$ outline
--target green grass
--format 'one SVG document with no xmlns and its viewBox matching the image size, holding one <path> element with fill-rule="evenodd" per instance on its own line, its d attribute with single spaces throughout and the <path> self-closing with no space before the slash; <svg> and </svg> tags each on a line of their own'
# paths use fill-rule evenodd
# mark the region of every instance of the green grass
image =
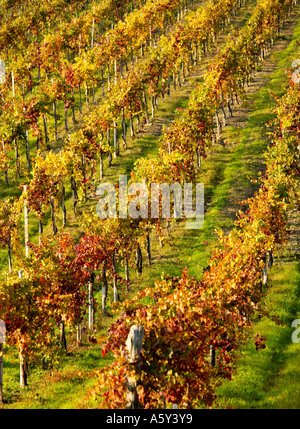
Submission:
<svg viewBox="0 0 300 429">
<path fill-rule="evenodd" d="M 300 343 L 293 343 L 291 336 L 294 329 L 291 326 L 292 320 L 300 318 L 300 276 L 299 265 L 297 261 L 283 263 L 279 261 L 275 265 L 270 274 L 267 293 L 265 298 L 266 306 L 272 314 L 278 316 L 283 325 L 278 325 L 268 318 L 264 317 L 255 324 L 251 334 L 258 333 L 266 338 L 266 348 L 256 351 L 253 339 L 249 340 L 243 348 L 237 361 L 237 369 L 231 382 L 224 382 L 218 392 L 218 399 L 215 406 L 222 408 L 252 408 L 269 409 L 300 408 Z"/>
<path fill-rule="evenodd" d="M 19 384 L 19 364 L 17 355 L 10 352 L 9 357 L 4 358 L 4 380 L 5 408 L 20 408 L 33 409 L 44 408 L 53 409 L 62 408 L 67 409 L 76 408 L 85 400 L 88 388 L 92 386 L 94 378 L 83 376 L 87 372 L 91 372 L 96 368 L 106 367 L 111 361 L 111 356 L 102 357 L 101 352 L 101 346 L 98 344 L 94 345 L 85 338 L 80 346 L 75 345 L 75 341 L 68 344 L 68 354 L 58 363 L 51 369 L 43 370 L 38 366 L 31 368 L 27 387 L 20 389 Z M 70 339 L 70 335 L 68 335 L 68 342 Z"/>
</svg>

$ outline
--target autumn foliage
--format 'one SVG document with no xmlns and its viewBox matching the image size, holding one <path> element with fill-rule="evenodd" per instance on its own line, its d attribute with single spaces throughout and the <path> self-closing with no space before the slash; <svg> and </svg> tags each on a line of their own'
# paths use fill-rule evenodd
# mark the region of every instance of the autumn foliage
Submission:
<svg viewBox="0 0 300 429">
<path fill-rule="evenodd" d="M 256 195 L 246 201 L 250 208 L 245 212 L 240 211 L 233 230 L 226 236 L 221 232 L 201 281 L 190 277 L 185 268 L 180 279 L 163 275 L 161 280 L 156 282 L 154 288 L 145 289 L 132 300 L 122 304 L 122 315 L 111 328 L 108 339 L 103 347 L 103 354 L 112 351 L 116 360 L 110 367 L 96 372 L 98 379 L 88 398 L 94 406 L 113 408 L 126 406 L 126 375 L 130 369 L 126 360 L 127 353 L 125 342 L 131 325 L 137 324 L 145 328 L 145 338 L 141 355 L 142 375 L 138 392 L 141 407 L 149 408 L 164 407 L 169 403 L 178 403 L 181 408 L 213 405 L 215 387 L 225 378 L 231 378 L 235 353 L 256 315 L 270 315 L 260 304 L 264 291 L 262 285 L 262 271 L 265 265 L 271 266 L 273 257 L 288 238 L 287 221 L 287 210 L 295 204 L 299 206 L 299 183 L 298 116 L 290 113 L 290 100 L 299 103 L 300 89 L 291 81 L 287 93 L 279 102 L 276 111 L 278 116 L 273 124 L 272 142 L 266 154 L 267 168 Z M 265 347 L 265 339 L 256 334 L 253 340 L 257 350 Z M 214 364 L 210 358 L 212 348 L 216 357 Z"/>
<path fill-rule="evenodd" d="M 95 198 L 100 163 L 100 183 L 104 176 L 103 157 L 108 156 L 109 163 L 119 153 L 118 126 L 126 149 L 126 131 L 129 123 L 132 139 L 135 134 L 133 119 L 140 130 L 154 115 L 158 98 L 171 94 L 171 84 L 180 86 L 194 63 L 204 56 L 242 2 L 213 0 L 200 5 L 176 0 L 118 1 L 92 2 L 89 8 L 82 0 L 70 2 L 59 0 L 54 2 L 4 2 L 1 14 L 0 52 L 7 65 L 7 79 L 0 87 L 1 113 L 0 117 L 1 165 L 8 181 L 9 153 L 15 152 L 15 176 L 28 184 L 19 197 L 2 201 L 0 207 L 0 246 L 8 251 L 9 272 L 5 272 L 0 287 L 0 317 L 7 325 L 7 344 L 17 349 L 22 361 L 51 360 L 60 342 L 58 332 L 61 326 L 77 327 L 83 322 L 88 306 L 88 284 L 98 281 L 103 284 L 102 309 L 105 316 L 107 277 L 112 278 L 117 298 L 117 282 L 129 289 L 129 281 L 117 273 L 116 264 L 142 269 L 139 259 L 142 244 L 149 244 L 149 230 L 154 229 L 163 242 L 162 219 L 101 219 L 83 207 L 90 197 Z M 114 364 L 95 372 L 96 381 L 87 399 L 92 407 L 125 408 L 126 379 L 134 371 L 127 360 L 126 340 L 131 326 L 136 323 L 144 328 L 144 341 L 141 356 L 141 376 L 138 391 L 140 406 L 144 408 L 161 408 L 176 403 L 182 408 L 212 407 L 216 388 L 224 379 L 231 379 L 235 361 L 235 353 L 247 335 L 253 319 L 258 315 L 268 315 L 260 303 L 264 293 L 262 272 L 271 266 L 274 256 L 288 239 L 287 216 L 289 208 L 299 203 L 299 89 L 290 79 L 285 96 L 278 100 L 275 120 L 271 125 L 271 143 L 266 155 L 266 172 L 258 180 L 260 184 L 258 192 L 246 201 L 249 208 L 246 212 L 238 211 L 234 229 L 226 236 L 221 230 L 201 280 L 192 278 L 184 266 L 181 276 L 175 278 L 163 273 L 155 285 L 116 305 L 121 315 L 110 328 L 102 352 L 114 354 Z M 246 26 L 232 34 L 209 67 L 203 79 L 192 92 L 186 109 L 178 109 L 172 125 L 164 127 L 157 154 L 137 159 L 131 173 L 130 183 L 143 181 L 149 191 L 151 183 L 191 182 L 195 179 L 208 149 L 220 136 L 221 129 L 245 93 L 247 82 L 280 32 L 281 25 L 294 4 L 294 0 L 260 0 Z M 24 205 L 39 219 L 40 244 L 30 244 L 29 258 L 24 258 L 20 249 L 22 222 L 21 218 Z M 65 186 L 70 186 L 73 202 L 73 214 L 81 227 L 74 235 L 56 230 L 57 210 L 63 209 L 63 229 L 68 223 L 65 201 Z M 50 208 L 53 234 L 48 236 L 40 230 Z M 253 340 L 257 350 L 265 347 L 265 339 L 256 334 Z M 29 132 L 36 140 L 36 151 L 33 156 L 29 146 Z M 64 137 L 58 135 L 57 122 L 64 117 Z M 20 160 L 19 150 L 26 155 L 27 167 Z M 182 22 L 183 12 L 192 4 L 193 8 Z M 73 130 L 69 133 L 68 115 L 71 111 Z M 96 100 L 95 89 L 102 90 L 102 99 Z M 79 116 L 80 122 L 74 117 L 77 104 Z M 137 58 L 143 67 L 133 66 Z M 82 101 L 85 95 L 85 110 L 83 115 Z M 90 335 L 88 340 L 94 344 L 95 338 Z M 17 268 L 12 267 L 12 254 Z"/>
</svg>

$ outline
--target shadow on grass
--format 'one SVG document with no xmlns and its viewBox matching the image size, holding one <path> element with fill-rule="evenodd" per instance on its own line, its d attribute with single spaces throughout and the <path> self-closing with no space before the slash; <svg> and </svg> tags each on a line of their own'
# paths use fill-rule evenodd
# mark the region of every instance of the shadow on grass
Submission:
<svg viewBox="0 0 300 429">
<path fill-rule="evenodd" d="M 250 338 L 242 350 L 237 362 L 237 371 L 232 381 L 226 382 L 218 389 L 219 396 L 215 406 L 219 408 L 300 408 L 300 363 L 299 350 L 300 344 L 293 343 L 291 337 L 292 332 L 291 321 L 300 317 L 300 306 L 299 302 L 300 292 L 300 275 L 299 264 L 295 263 L 275 266 L 270 278 L 270 284 L 266 296 L 266 308 L 270 309 L 272 315 L 277 314 L 282 322 L 282 325 L 276 324 L 271 320 L 264 317 L 253 326 L 252 337 L 257 333 L 267 338 L 265 350 L 255 350 L 254 340 Z"/>
</svg>

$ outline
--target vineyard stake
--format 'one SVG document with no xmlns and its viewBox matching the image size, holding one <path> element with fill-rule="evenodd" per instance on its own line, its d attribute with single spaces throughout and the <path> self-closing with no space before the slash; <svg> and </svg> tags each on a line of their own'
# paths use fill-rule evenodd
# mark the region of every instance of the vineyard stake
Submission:
<svg viewBox="0 0 300 429">
<path fill-rule="evenodd" d="M 24 200 L 24 223 L 25 241 L 25 256 L 28 257 L 29 253 L 28 240 L 29 242 L 29 232 L 28 219 L 28 215 L 29 211 L 28 210 L 27 202 L 28 201 Z M 25 194 L 26 194 L 27 190 L 27 185 L 24 185 L 23 189 Z"/>
<path fill-rule="evenodd" d="M 129 334 L 126 341 L 126 346 L 129 353 L 128 358 L 128 362 L 132 370 L 127 377 L 126 384 L 127 388 L 126 397 L 128 402 L 126 408 L 129 409 L 136 409 L 140 408 L 140 405 L 138 397 L 137 388 L 139 386 L 140 382 L 141 369 L 140 354 L 143 345 L 144 329 L 143 327 L 136 325 L 131 326 Z"/>
</svg>

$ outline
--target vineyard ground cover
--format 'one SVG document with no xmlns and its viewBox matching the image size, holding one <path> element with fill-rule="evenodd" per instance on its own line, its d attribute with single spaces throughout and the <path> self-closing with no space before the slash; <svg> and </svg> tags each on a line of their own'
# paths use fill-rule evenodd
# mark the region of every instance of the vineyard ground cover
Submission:
<svg viewBox="0 0 300 429">
<path fill-rule="evenodd" d="M 242 129 L 238 127 L 225 128 L 224 141 L 230 141 L 231 145 L 219 146 L 214 146 L 208 158 L 203 164 L 203 169 L 200 176 L 207 177 L 207 193 L 210 203 L 203 231 L 187 232 L 182 224 L 172 230 L 173 246 L 165 246 L 162 257 L 156 259 L 153 267 L 145 269 L 142 277 L 132 280 L 136 288 L 146 283 L 151 283 L 163 271 L 176 275 L 181 274 L 178 270 L 185 265 L 189 268 L 191 274 L 200 275 L 199 268 L 204 267 L 210 251 L 210 245 L 214 239 L 213 230 L 216 225 L 227 228 L 231 228 L 233 211 L 230 190 L 234 190 L 234 203 L 244 198 L 245 188 L 251 195 L 249 177 L 256 177 L 256 173 L 263 165 L 261 154 L 266 146 L 264 122 L 271 117 L 271 99 L 267 89 L 271 89 L 279 95 L 284 89 L 282 85 L 283 65 L 290 66 L 289 60 L 293 53 L 292 47 L 296 44 L 292 43 L 287 50 L 271 55 L 273 63 L 277 65 L 277 81 L 273 73 L 272 77 L 268 76 L 264 87 L 250 97 L 245 105 L 247 109 L 251 108 L 251 115 L 244 115 L 245 125 Z M 80 395 L 80 388 L 83 394 L 87 386 L 81 384 L 82 380 L 76 376 L 76 369 L 87 370 L 107 363 L 99 359 L 100 354 L 100 344 L 93 345 L 86 343 L 80 350 L 70 347 L 70 356 L 66 357 L 64 367 L 53 372 L 52 376 L 48 374 L 40 380 L 41 373 L 33 374 L 32 385 L 36 382 L 36 386 L 23 392 L 17 404 L 11 395 L 12 402 L 6 407 L 39 408 L 76 408 L 80 403 L 76 401 Z M 290 274 L 292 286 L 296 270 L 283 263 L 284 270 L 276 269 L 273 273 L 275 283 L 282 284 L 281 280 L 286 277 L 281 273 Z M 18 378 L 18 363 L 17 358 L 11 369 L 12 378 Z M 253 157 L 257 155 L 257 162 L 245 166 L 245 160 Z M 148 139 L 150 149 L 155 150 L 155 145 L 150 135 Z M 255 78 L 255 83 L 264 73 L 264 68 Z M 120 166 L 115 165 L 115 175 L 118 176 Z M 249 405 L 246 397 L 241 406 Z M 241 119 L 242 115 L 235 114 L 235 119 Z M 261 406 L 263 400 L 255 402 Z M 254 383 L 253 392 L 258 387 Z M 290 22 L 292 30 L 293 15 Z M 183 101 L 178 100 L 178 106 Z M 262 118 L 261 113 L 267 115 Z M 236 182 L 238 176 L 240 184 Z M 265 107 L 269 106 L 267 113 Z M 166 109 L 167 115 L 170 110 Z M 279 310 L 276 305 L 275 311 Z"/>
<path fill-rule="evenodd" d="M 253 332 L 260 332 L 267 340 L 267 348 L 258 354 L 250 341 L 243 347 L 237 362 L 237 371 L 233 380 L 229 383 L 225 382 L 219 390 L 219 395 L 215 406 L 222 408 L 226 407 L 241 408 L 264 408 L 283 409 L 287 408 L 298 409 L 300 405 L 300 398 L 299 383 L 300 379 L 299 364 L 299 345 L 291 342 L 291 322 L 299 317 L 300 313 L 299 300 L 300 286 L 299 269 L 299 239 L 300 223 L 299 214 L 296 210 L 290 214 L 289 221 L 291 233 L 291 238 L 288 248 L 281 252 L 270 274 L 268 290 L 265 301 L 267 306 L 284 321 L 283 326 L 278 326 L 273 322 L 265 318 L 260 319 L 253 328 Z M 296 46 L 295 39 L 299 40 L 299 24 L 294 34 L 293 40 L 285 51 L 274 54 L 280 67 L 272 73 L 268 84 L 262 91 L 266 92 L 268 88 L 280 96 L 284 91 L 284 87 L 277 86 L 283 76 L 284 68 L 289 66 Z M 267 61 L 262 71 L 269 71 L 273 66 Z M 287 40 L 284 36 L 280 42 L 287 45 Z M 262 111 L 265 105 L 260 101 Z M 261 77 L 265 79 L 266 75 Z M 277 91 L 273 90 L 277 87 Z"/>
<path fill-rule="evenodd" d="M 252 334 L 258 332 L 267 339 L 266 348 L 258 353 L 255 349 L 252 338 L 242 349 L 236 365 L 237 371 L 232 381 L 225 381 L 222 386 L 217 392 L 218 398 L 215 404 L 215 408 L 265 408 L 282 409 L 289 408 L 298 409 L 300 405 L 300 399 L 299 382 L 300 378 L 299 365 L 299 344 L 294 344 L 291 339 L 291 322 L 299 317 L 300 313 L 299 298 L 300 289 L 299 264 L 299 214 L 296 209 L 289 217 L 291 236 L 289 246 L 280 253 L 270 274 L 265 300 L 265 305 L 284 322 L 281 327 L 264 317 L 253 326 Z M 258 161 L 262 158 L 257 150 L 258 142 L 253 136 L 253 131 L 261 118 L 271 120 L 269 109 L 271 105 L 270 91 L 279 96 L 284 93 L 284 67 L 289 67 L 295 51 L 296 43 L 300 35 L 299 23 L 294 32 L 293 39 L 291 43 L 285 33 L 278 43 L 283 47 L 288 46 L 283 50 L 275 51 L 263 65 L 262 69 L 255 80 L 265 84 L 255 96 L 255 104 L 252 108 L 242 134 L 243 138 L 253 146 L 253 155 Z M 230 204 L 226 204 L 224 212 L 228 217 L 234 205 L 233 194 L 228 194 Z M 238 132 L 238 128 L 232 129 L 228 127 L 224 135 L 232 133 L 229 141 L 233 142 L 232 135 Z M 286 27 L 285 32 L 289 31 L 290 22 Z M 262 135 L 267 130 L 261 127 Z M 239 121 L 244 116 L 239 115 Z M 240 176 L 235 179 L 240 182 Z M 246 154 L 251 155 L 247 149 Z M 253 127 L 248 127 L 252 123 Z"/>
<path fill-rule="evenodd" d="M 292 343 L 291 336 L 292 331 L 291 326 L 292 321 L 300 317 L 300 307 L 299 302 L 300 290 L 299 253 L 296 261 L 287 261 L 285 256 L 281 255 L 282 259 L 276 263 L 269 278 L 269 292 L 266 297 L 266 301 L 269 308 L 284 321 L 284 326 L 279 326 L 263 317 L 255 326 L 255 332 L 259 332 L 263 337 L 267 338 L 266 349 L 257 352 L 252 340 L 243 348 L 237 361 L 237 371 L 232 381 L 224 383 L 217 393 L 218 398 L 215 404 L 215 408 L 229 408 L 294 409 L 300 409 L 300 397 L 299 344 Z"/>
</svg>

